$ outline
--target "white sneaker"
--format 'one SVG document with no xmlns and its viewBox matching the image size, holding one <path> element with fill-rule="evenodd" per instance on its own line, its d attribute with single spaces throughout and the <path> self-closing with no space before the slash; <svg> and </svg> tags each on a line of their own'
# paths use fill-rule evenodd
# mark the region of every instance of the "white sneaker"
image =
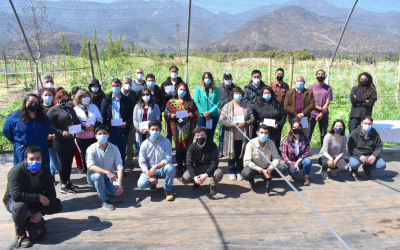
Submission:
<svg viewBox="0 0 400 250">
<path fill-rule="evenodd" d="M 323 180 L 324 178 L 324 180 L 329 178 L 327 171 L 321 171 L 321 176 Z"/>
<path fill-rule="evenodd" d="M 244 180 L 240 173 L 235 176 L 237 176 L 237 180 L 240 181 Z"/>
<path fill-rule="evenodd" d="M 229 174 L 230 180 L 236 180 L 236 174 Z"/>
<path fill-rule="evenodd" d="M 84 169 L 82 168 L 83 169 L 78 169 L 78 173 L 81 174 L 85 173 L 84 172 Z"/>
<path fill-rule="evenodd" d="M 337 176 L 336 170 L 332 168 L 330 168 L 330 174 L 329 172 L 330 176 L 335 177 Z"/>
</svg>

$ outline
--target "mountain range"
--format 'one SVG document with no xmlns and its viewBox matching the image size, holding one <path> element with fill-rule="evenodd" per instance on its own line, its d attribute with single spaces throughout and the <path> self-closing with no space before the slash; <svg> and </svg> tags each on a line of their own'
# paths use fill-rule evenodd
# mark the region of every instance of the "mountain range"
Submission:
<svg viewBox="0 0 400 250">
<path fill-rule="evenodd" d="M 305 48 L 311 51 L 333 51 L 338 40 L 345 21 L 351 9 L 336 6 L 324 0 L 293 0 L 280 4 L 273 4 L 256 8 L 242 13 L 233 15 L 222 12 L 215 14 L 193 4 L 192 9 L 190 45 L 192 49 L 231 44 L 238 46 L 249 44 L 264 43 L 282 50 L 301 49 Z M 122 33 L 125 42 L 133 41 L 136 46 L 145 46 L 151 49 L 171 50 L 172 45 L 169 38 L 175 39 L 177 35 L 175 24 L 181 24 L 180 33 L 183 48 L 186 44 L 188 3 L 169 0 L 160 1 L 124 0 L 111 3 L 100 3 L 88 1 L 74 1 L 62 0 L 57 2 L 47 2 L 47 11 L 50 17 L 57 17 L 53 23 L 53 29 L 54 35 L 50 42 L 57 45 L 55 51 L 59 46 L 60 34 L 64 34 L 68 42 L 74 43 L 73 49 L 77 51 L 83 38 L 92 39 L 94 29 L 97 29 L 99 43 L 106 42 L 110 28 L 116 38 Z M 341 48 L 342 52 L 357 53 L 365 52 L 380 53 L 388 52 L 395 53 L 400 52 L 400 13 L 396 11 L 377 13 L 362 9 L 356 7 L 343 40 Z M 4 47 L 10 48 L 10 45 L 4 45 L 7 41 L 3 35 L 0 40 Z M 0 29 L 4 28 L 5 24 L 3 19 L 0 23 Z"/>
</svg>

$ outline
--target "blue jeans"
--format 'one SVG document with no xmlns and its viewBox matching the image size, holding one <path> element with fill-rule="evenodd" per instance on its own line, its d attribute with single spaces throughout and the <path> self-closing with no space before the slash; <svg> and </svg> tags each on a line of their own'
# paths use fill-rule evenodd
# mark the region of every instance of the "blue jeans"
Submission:
<svg viewBox="0 0 400 250">
<path fill-rule="evenodd" d="M 111 143 L 117 146 L 120 152 L 122 160 L 123 166 L 125 167 L 126 150 L 128 138 L 129 138 L 129 134 L 122 134 L 121 129 L 117 128 L 112 128 L 112 130 L 108 140 Z"/>
<path fill-rule="evenodd" d="M 105 201 L 109 199 L 109 194 L 110 194 L 118 196 L 117 193 L 117 189 L 114 187 L 118 184 L 118 180 L 112 183 L 111 182 L 107 175 L 93 172 L 89 170 L 87 172 L 87 180 L 89 184 L 97 190 L 99 198 L 102 200 L 100 201 Z"/>
<path fill-rule="evenodd" d="M 55 175 L 56 170 L 59 174 L 59 161 L 55 150 L 53 149 L 55 148 L 49 148 L 50 164 L 50 170 L 52 175 Z"/>
<path fill-rule="evenodd" d="M 170 191 L 172 190 L 173 182 L 175 177 L 176 169 L 172 164 L 168 164 L 164 166 L 164 167 L 156 169 L 153 176 L 157 179 L 166 179 L 164 187 L 165 191 Z M 137 184 L 140 189 L 150 188 L 155 186 L 155 184 L 151 184 L 149 179 L 147 175 L 146 174 L 142 172 L 139 179 Z"/>
<path fill-rule="evenodd" d="M 220 122 L 219 125 L 220 130 L 219 137 L 219 153 L 223 152 L 223 146 L 224 140 L 225 128 Z"/>
<path fill-rule="evenodd" d="M 307 157 L 302 160 L 303 161 L 299 164 L 299 168 L 302 169 L 303 169 L 303 176 L 309 175 L 311 170 L 312 164 L 311 160 Z M 296 176 L 298 173 L 297 169 L 296 168 L 294 173 L 292 173 L 290 172 L 290 168 L 287 163 L 286 165 L 288 169 L 288 174 L 292 176 Z"/>
<path fill-rule="evenodd" d="M 384 170 L 386 167 L 386 162 L 380 157 L 375 160 L 375 161 L 372 165 L 370 164 L 364 164 L 369 171 L 376 170 Z M 363 164 L 359 158 L 353 155 L 352 155 L 349 162 L 350 168 L 355 170 L 359 168 L 361 164 Z M 367 160 L 369 159 L 371 155 L 365 156 L 367 158 Z"/>
<path fill-rule="evenodd" d="M 207 129 L 207 140 L 209 141 L 213 141 L 214 135 L 218 121 L 218 116 L 215 116 L 210 118 L 212 121 L 213 119 L 212 125 L 212 129 Z M 202 117 L 199 117 L 197 125 L 197 127 L 201 127 L 201 126 L 205 127 L 206 125 L 206 118 Z"/>
</svg>

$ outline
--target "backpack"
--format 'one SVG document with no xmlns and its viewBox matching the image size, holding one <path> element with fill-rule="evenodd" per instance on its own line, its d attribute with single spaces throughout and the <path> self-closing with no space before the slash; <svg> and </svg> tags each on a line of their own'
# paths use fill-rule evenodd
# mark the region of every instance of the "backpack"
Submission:
<svg viewBox="0 0 400 250">
<path fill-rule="evenodd" d="M 43 218 L 37 223 L 35 223 L 29 222 L 30 218 L 29 216 L 26 220 L 26 231 L 28 232 L 29 238 L 30 241 L 34 241 L 42 239 L 45 235 L 47 230 L 46 229 L 44 225 L 45 225 L 45 222 Z"/>
</svg>

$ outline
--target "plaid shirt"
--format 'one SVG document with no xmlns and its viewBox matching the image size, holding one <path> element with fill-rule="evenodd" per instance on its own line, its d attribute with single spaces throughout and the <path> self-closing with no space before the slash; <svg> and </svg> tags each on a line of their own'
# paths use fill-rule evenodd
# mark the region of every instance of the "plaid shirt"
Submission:
<svg viewBox="0 0 400 250">
<path fill-rule="evenodd" d="M 277 101 L 282 105 L 282 107 L 284 106 L 284 102 L 286 94 L 286 93 L 289 89 L 289 85 L 286 83 L 284 81 L 282 85 L 280 85 L 275 79 L 275 81 L 267 85 L 269 86 L 274 90 Z"/>
<path fill-rule="evenodd" d="M 298 142 L 299 153 L 300 154 L 296 156 L 295 151 L 295 142 L 289 142 L 289 141 L 288 137 L 285 137 L 283 141 L 282 148 L 282 155 L 285 162 L 286 163 L 290 161 L 295 162 L 301 157 L 302 159 L 306 158 L 309 154 L 310 144 L 310 142 L 307 136 L 302 136 Z"/>
</svg>

